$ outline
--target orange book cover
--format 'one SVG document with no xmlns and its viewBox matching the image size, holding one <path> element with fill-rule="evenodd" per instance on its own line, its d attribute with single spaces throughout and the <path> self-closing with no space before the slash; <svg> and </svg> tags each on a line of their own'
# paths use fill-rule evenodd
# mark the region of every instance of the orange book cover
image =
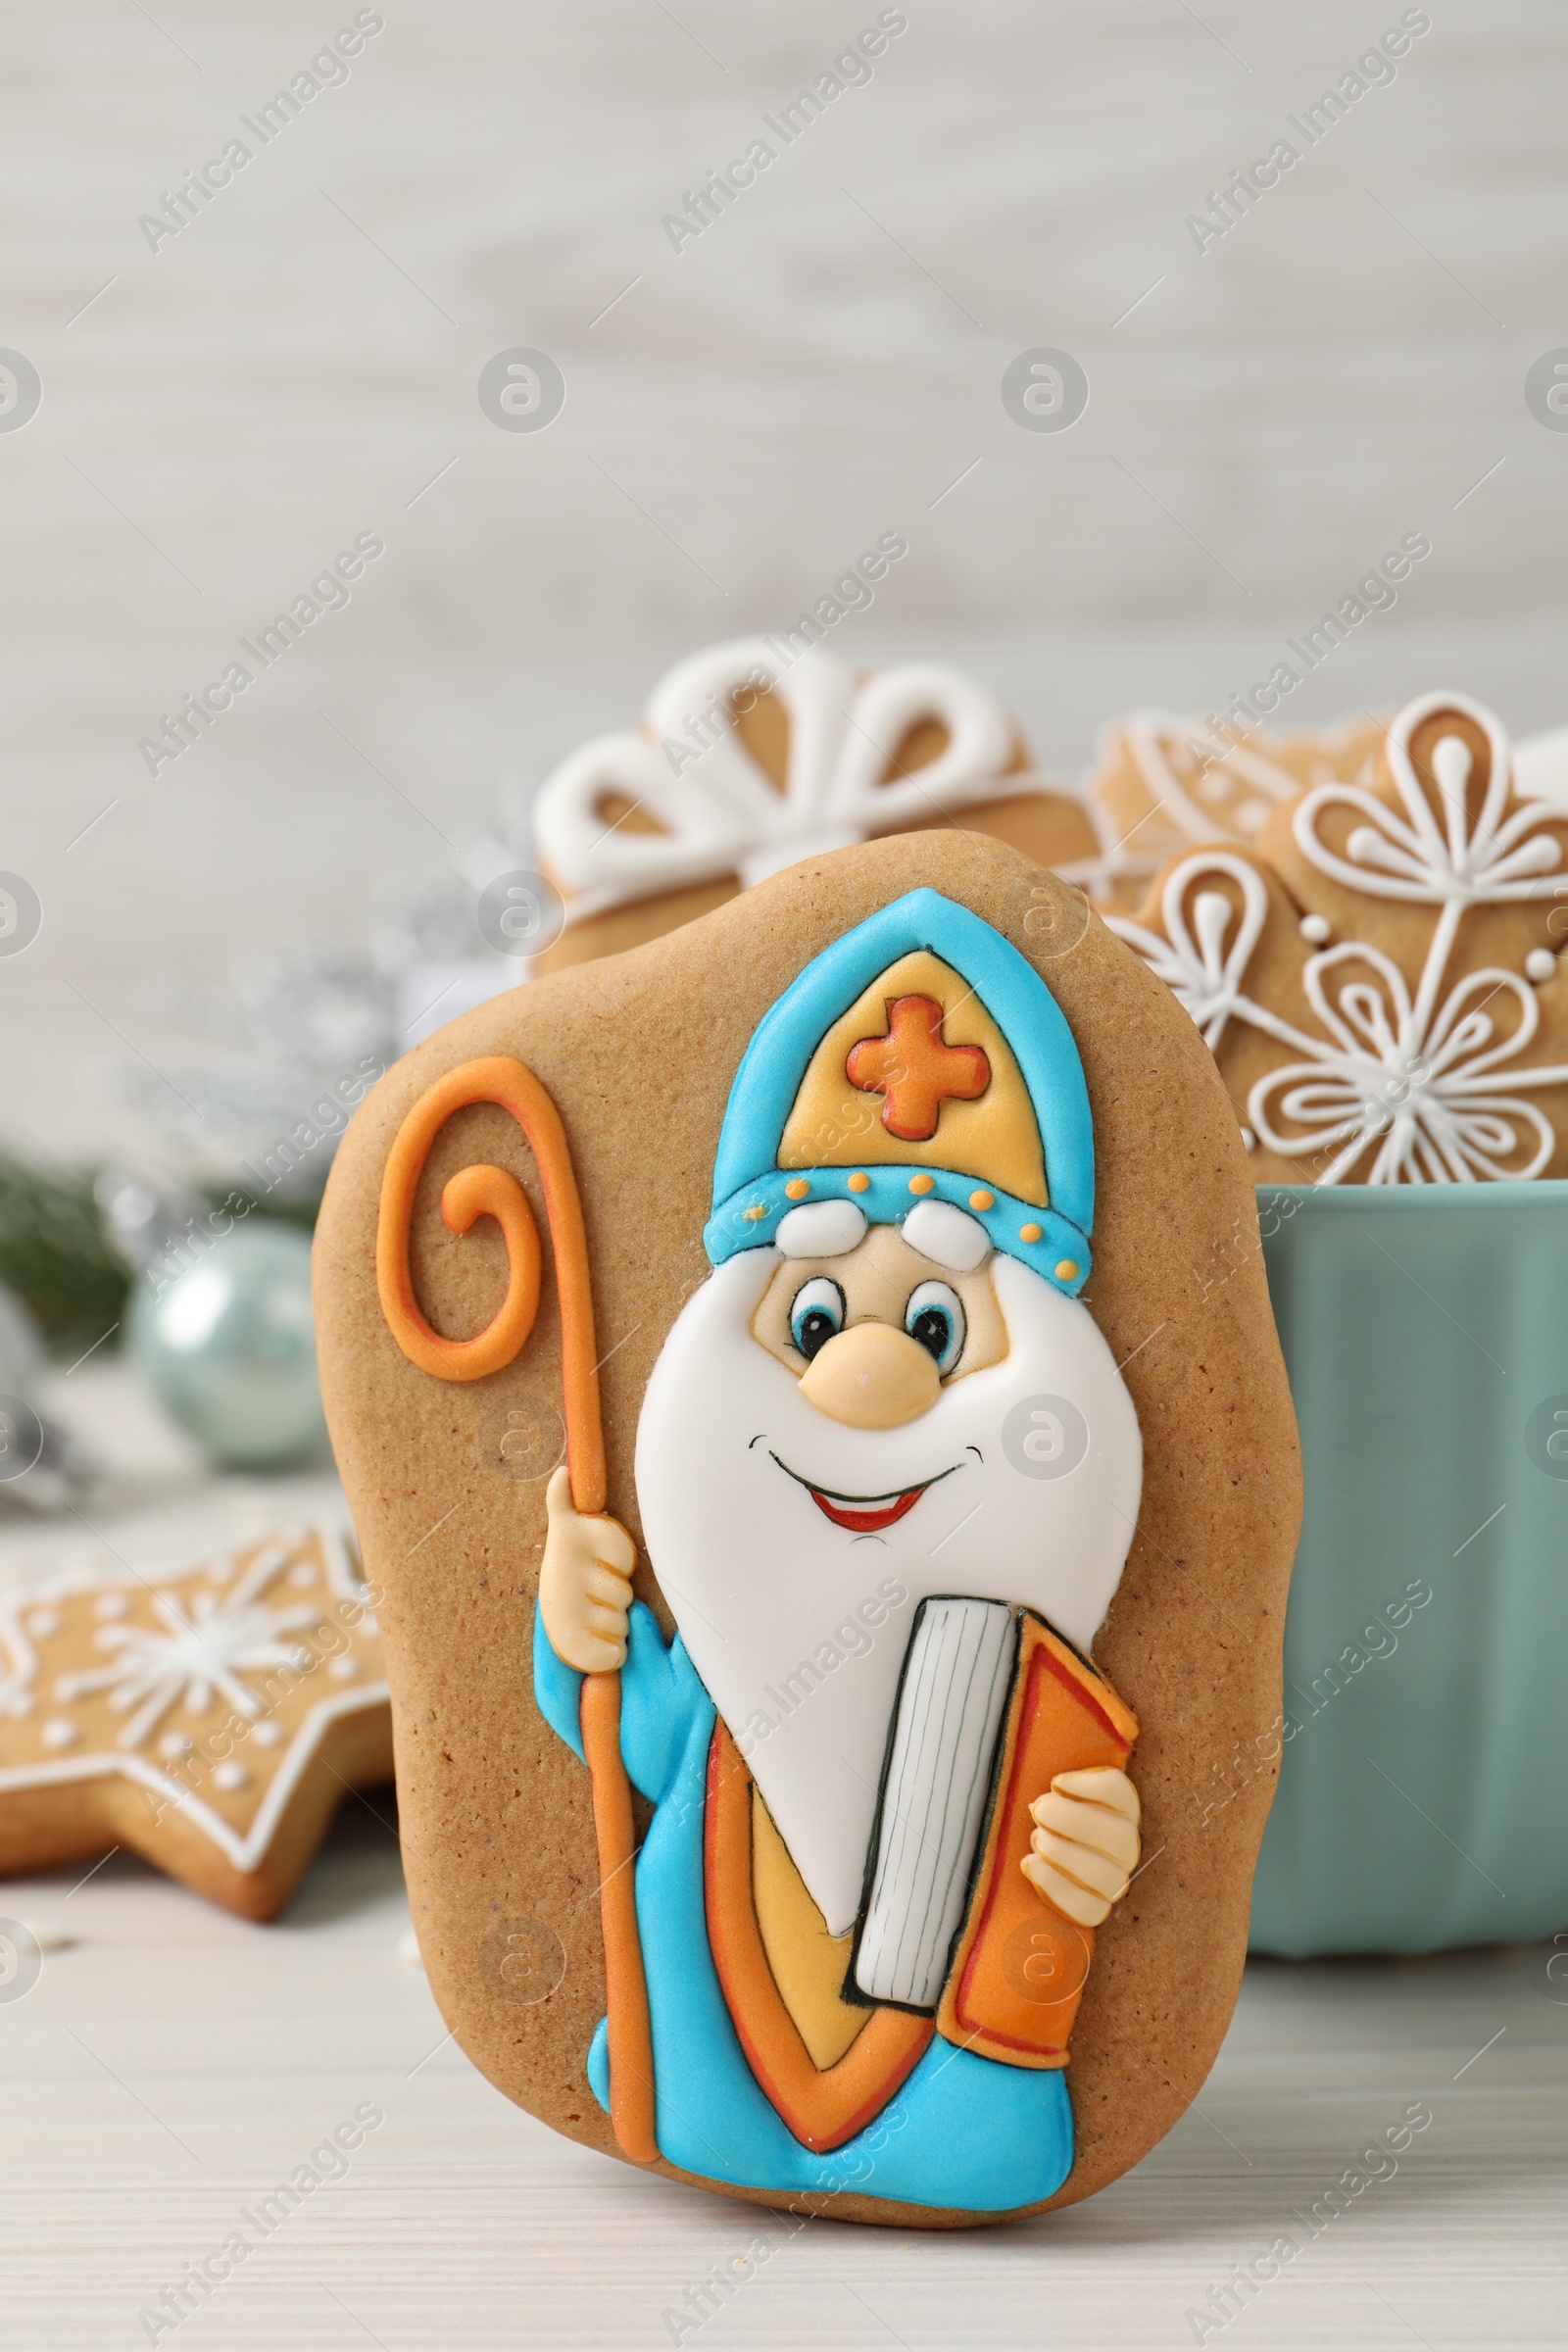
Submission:
<svg viewBox="0 0 1568 2352">
<path fill-rule="evenodd" d="M 1020 1869 L 1035 1827 L 1028 1808 L 1061 1772 L 1103 1766 L 1124 1767 L 1139 1729 L 1136 1718 L 1105 1682 L 1032 1611 L 1021 1611 L 1018 1661 L 972 1897 L 938 2010 L 937 2032 L 955 2043 L 1010 2064 L 1046 2069 L 1062 2067 L 1093 1951 L 1094 1932 L 1080 1928 L 1042 1897 Z"/>
</svg>

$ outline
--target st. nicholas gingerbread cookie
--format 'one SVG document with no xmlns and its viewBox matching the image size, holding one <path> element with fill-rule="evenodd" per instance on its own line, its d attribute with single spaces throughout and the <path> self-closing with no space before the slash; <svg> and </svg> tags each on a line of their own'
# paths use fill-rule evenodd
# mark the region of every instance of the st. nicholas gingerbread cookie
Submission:
<svg viewBox="0 0 1568 2352">
<path fill-rule="evenodd" d="M 1250 1879 L 1274 1770 L 1262 1764 L 1216 1818 L 1214 1769 L 1277 1726 L 1283 1603 L 1300 1506 L 1294 1424 L 1257 1252 L 1216 1293 L 1203 1268 L 1254 1215 L 1249 1168 L 1212 1063 L 1185 1012 L 1064 885 L 1000 843 L 932 832 L 813 858 L 654 946 L 555 975 L 466 1014 L 397 1066 L 361 1111 L 333 1166 L 316 1260 L 320 1360 L 334 1441 L 382 1604 L 410 1888 L 430 1983 L 462 2046 L 508 2094 L 579 2141 L 752 2200 L 876 2222 L 959 2227 L 1087 2196 L 1148 2151 L 1201 2084 L 1230 2017 L 1246 1943 Z"/>
</svg>

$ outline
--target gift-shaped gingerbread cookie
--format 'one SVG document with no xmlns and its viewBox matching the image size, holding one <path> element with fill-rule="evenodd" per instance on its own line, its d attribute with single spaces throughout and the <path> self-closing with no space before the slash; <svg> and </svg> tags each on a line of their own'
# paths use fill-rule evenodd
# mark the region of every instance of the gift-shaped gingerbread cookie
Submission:
<svg viewBox="0 0 1568 2352">
<path fill-rule="evenodd" d="M 1507 739 L 1492 712 L 1456 694 L 1432 694 L 1405 707 L 1388 731 L 1386 783 L 1320 782 L 1268 818 L 1254 853 L 1215 846 L 1173 861 L 1155 883 L 1140 918 L 1109 918 L 1190 1009 L 1225 1075 L 1258 1181 L 1438 1183 L 1528 1178 L 1568 1171 L 1568 988 L 1558 960 L 1568 897 L 1568 817 L 1548 804 L 1512 795 Z"/>
<path fill-rule="evenodd" d="M 358 1118 L 335 1163 L 317 1245 L 321 1365 L 335 1442 L 383 1607 L 411 1893 L 432 1985 L 463 2046 L 506 2091 L 579 2140 L 752 2199 L 880 2222 L 975 2223 L 1087 2195 L 1148 2150 L 1203 2081 L 1235 1999 L 1270 1764 L 1210 1823 L 1213 1765 L 1277 1727 L 1280 1630 L 1299 1503 L 1294 1426 L 1257 1254 L 1217 1294 L 1191 1272 L 1254 1215 L 1248 1168 L 1213 1066 L 1184 1012 L 1068 888 L 1000 843 L 929 831 L 810 859 L 657 945 L 540 980 L 463 1018 L 397 1066 Z"/>
<path fill-rule="evenodd" d="M 720 644 L 685 659 L 659 682 L 640 726 L 594 739 L 569 756 L 542 786 L 531 815 L 540 867 L 564 896 L 566 928 L 533 964 L 545 972 L 657 938 L 803 857 L 900 831 L 957 826 L 1011 842 L 1039 862 L 1055 866 L 1097 853 L 1092 816 L 1077 800 L 1035 777 L 1017 725 L 988 688 L 942 663 L 908 662 L 869 673 L 856 672 L 801 630 Z"/>
</svg>

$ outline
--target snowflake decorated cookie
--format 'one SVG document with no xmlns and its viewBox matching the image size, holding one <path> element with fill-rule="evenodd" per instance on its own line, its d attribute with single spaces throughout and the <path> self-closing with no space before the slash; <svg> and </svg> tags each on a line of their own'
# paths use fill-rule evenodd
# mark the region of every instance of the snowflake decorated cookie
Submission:
<svg viewBox="0 0 1568 2352">
<path fill-rule="evenodd" d="M 174 1577 L 106 1583 L 12 1597 L 0 1611 L 0 1876 L 68 1864 L 123 1845 L 229 1909 L 256 1920 L 271 1917 L 290 1896 L 345 1790 L 391 1777 L 390 1716 L 376 1623 L 348 1548 L 334 1529 L 315 1524 L 270 1537 Z"/>
<path fill-rule="evenodd" d="M 1138 915 L 1109 919 L 1185 1005 L 1219 1062 L 1260 1182 L 1461 1183 L 1568 1173 L 1568 986 L 1557 958 L 1568 921 L 1568 813 L 1511 793 L 1508 743 L 1493 713 L 1455 694 L 1432 694 L 1405 707 L 1387 733 L 1385 781 L 1325 779 L 1270 813 L 1253 848 L 1214 844 L 1170 861 Z"/>
<path fill-rule="evenodd" d="M 640 944 L 714 907 L 776 870 L 818 854 L 888 834 L 956 825 L 1007 841 L 1048 866 L 1094 858 L 1101 847 L 1091 814 L 1078 800 L 1034 776 L 1017 724 L 988 689 L 956 668 L 915 662 L 864 674 L 853 669 L 796 631 L 712 646 L 676 664 L 656 687 L 641 725 L 593 740 L 568 757 L 544 784 L 532 810 L 539 865 L 565 901 L 566 929 L 534 969 L 551 970 Z"/>
</svg>

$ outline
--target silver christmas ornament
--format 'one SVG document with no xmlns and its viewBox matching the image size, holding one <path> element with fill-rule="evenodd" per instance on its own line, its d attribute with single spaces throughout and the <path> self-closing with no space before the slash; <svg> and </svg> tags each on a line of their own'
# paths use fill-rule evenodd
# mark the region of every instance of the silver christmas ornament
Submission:
<svg viewBox="0 0 1568 2352">
<path fill-rule="evenodd" d="M 318 1380 L 310 1290 L 310 1243 L 304 1232 L 270 1219 L 240 1227 L 203 1248 L 194 1263 L 171 1281 L 144 1274 L 133 1291 L 127 1316 L 127 1346 L 166 1408 L 225 1468 L 278 1467 L 324 1448 L 326 1432 Z"/>
</svg>

